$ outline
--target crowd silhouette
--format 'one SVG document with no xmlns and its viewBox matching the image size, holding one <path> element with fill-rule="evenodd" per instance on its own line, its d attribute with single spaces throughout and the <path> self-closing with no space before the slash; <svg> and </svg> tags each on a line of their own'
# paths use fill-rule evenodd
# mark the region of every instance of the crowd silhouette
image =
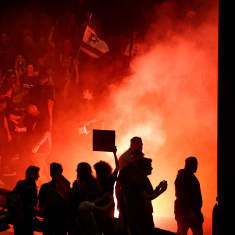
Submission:
<svg viewBox="0 0 235 235">
<path fill-rule="evenodd" d="M 94 164 L 95 177 L 91 166 L 88 162 L 79 162 L 77 166 L 77 176 L 72 185 L 70 183 L 63 174 L 63 166 L 59 163 L 53 161 L 50 165 L 50 173 L 51 181 L 42 184 L 38 190 L 36 182 L 40 176 L 40 168 L 36 166 L 32 165 L 28 167 L 25 173 L 25 179 L 18 181 L 16 185 L 12 191 L 5 192 L 8 223 L 13 225 L 14 229 L 14 234 L 18 235 L 22 234 L 31 235 L 36 231 L 42 232 L 45 235 L 73 235 L 77 234 L 92 235 L 123 235 L 166 234 L 175 234 L 165 230 L 156 230 L 153 219 L 153 212 L 152 201 L 166 191 L 168 186 L 167 181 L 163 180 L 154 189 L 148 177 L 152 171 L 152 159 L 144 156 L 143 149 L 143 144 L 140 137 L 133 137 L 130 141 L 130 148 L 122 155 L 118 158 L 116 154 L 117 151 L 116 146 L 113 150 L 115 165 L 114 171 L 108 163 L 102 160 Z M 175 216 L 178 227 L 178 234 L 185 235 L 190 227 L 194 235 L 202 235 L 203 214 L 201 213 L 202 201 L 199 182 L 194 174 L 196 172 L 198 163 L 196 157 L 191 156 L 185 159 L 185 168 L 179 171 L 175 181 L 176 198 L 175 205 Z M 115 219 L 114 214 L 115 207 L 114 196 L 116 196 L 119 213 L 119 217 Z M 128 155 L 129 161 L 126 157 L 125 166 L 119 167 L 123 162 L 123 157 Z M 0 194 L 5 194 L 2 190 Z"/>
<path fill-rule="evenodd" d="M 124 77 L 128 70 L 130 56 L 134 56 L 140 53 L 133 43 L 133 39 L 141 44 L 142 40 L 134 33 L 131 45 L 129 39 L 121 37 L 118 39 L 123 47 L 102 58 L 102 63 L 97 62 L 98 66 L 102 65 L 105 69 L 105 73 L 96 74 L 92 76 L 82 73 L 87 69 L 80 48 L 82 37 L 91 15 L 84 1 L 80 1 L 75 15 L 74 9 L 52 16 L 39 10 L 30 8 L 18 13 L 13 9 L 9 10 L 8 15 L 5 19 L 0 18 L 0 158 L 0 176 L 13 175 L 11 162 L 15 159 L 19 160 L 28 166 L 27 170 L 23 169 L 16 173 L 19 178 L 23 178 L 21 173 L 25 173 L 25 178 L 17 182 L 12 191 L 1 189 L 0 194 L 7 200 L 0 204 L 0 230 L 8 230 L 8 224 L 13 225 L 15 235 L 32 235 L 36 230 L 46 235 L 120 235 L 134 235 L 155 234 L 156 230 L 153 220 L 152 201 L 167 190 L 167 181 L 163 180 L 154 189 L 148 177 L 152 171 L 152 159 L 144 156 L 142 139 L 136 136 L 130 139 L 130 148 L 118 158 L 116 146 L 113 150 L 115 165 L 115 170 L 106 162 L 101 160 L 92 166 L 87 162 L 79 162 L 76 169 L 77 177 L 72 184 L 66 178 L 63 174 L 63 166 L 57 162 L 51 162 L 50 166 L 40 167 L 30 158 L 37 153 L 44 153 L 44 160 L 51 150 L 54 121 L 54 116 L 58 117 L 61 112 L 68 112 L 75 107 L 78 113 L 79 105 L 88 102 L 93 99 L 94 93 L 90 89 L 89 77 L 93 77 L 92 84 L 97 90 L 95 95 L 104 93 L 104 87 L 115 81 Z M 199 182 L 194 174 L 197 169 L 197 160 L 194 156 L 186 159 L 186 164 L 184 169 L 179 170 L 175 183 L 176 198 L 175 205 L 175 216 L 178 227 L 178 234 L 185 235 L 190 227 L 194 235 L 202 235 L 203 216 L 201 212 L 202 202 Z M 38 190 L 36 183 L 40 176 L 40 172 L 50 174 L 51 181 L 43 183 Z M 117 200 L 118 218 L 114 217 L 115 205 L 114 194 Z M 158 230 L 158 234 L 174 234 L 170 232 Z M 106 76 L 110 78 L 102 83 L 97 77 L 101 79 Z M 88 70 L 92 74 L 92 63 L 88 64 Z M 6 186 L 0 177 L 0 187 Z M 91 58 L 85 58 L 88 63 Z M 118 41 L 110 40 L 114 44 Z"/>
<path fill-rule="evenodd" d="M 20 11 L 15 12 L 13 8 L 7 8 L 7 15 L 1 13 L 0 20 L 0 170 L 0 177 L 14 174 L 19 169 L 14 169 L 13 165 L 19 161 L 31 164 L 31 158 L 33 154 L 38 153 L 50 154 L 53 146 L 52 140 L 58 126 L 60 127 L 64 117 L 64 113 L 70 115 L 70 120 L 84 110 L 98 104 L 100 96 L 104 95 L 104 91 L 109 85 L 122 79 L 127 68 L 126 61 L 129 56 L 119 52 L 123 56 L 115 60 L 116 53 L 112 49 L 100 59 L 95 59 L 79 50 L 86 26 L 90 23 L 92 14 L 85 1 L 73 1 L 74 3 L 62 13 L 55 9 L 54 15 L 39 7 L 26 6 Z M 94 116 L 90 113 L 81 125 L 92 120 Z M 23 169 L 16 174 L 24 174 Z M 2 185 L 2 178 L 0 178 L 0 185 Z M 122 52 L 126 45 L 123 45 Z M 45 161 L 44 165 L 49 163 Z"/>
</svg>

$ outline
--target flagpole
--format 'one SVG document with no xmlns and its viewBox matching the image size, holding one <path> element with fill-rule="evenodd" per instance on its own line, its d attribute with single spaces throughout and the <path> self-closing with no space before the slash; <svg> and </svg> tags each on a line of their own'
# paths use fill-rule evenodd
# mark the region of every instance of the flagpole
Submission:
<svg viewBox="0 0 235 235">
<path fill-rule="evenodd" d="M 83 34 L 81 35 L 83 35 L 80 41 L 79 50 L 78 48 L 77 57 L 77 58 L 79 62 L 79 57 L 81 49 L 81 46 L 82 40 L 84 36 L 87 26 L 91 25 L 92 16 L 92 12 L 91 12 L 88 19 L 86 26 L 84 28 Z"/>
</svg>

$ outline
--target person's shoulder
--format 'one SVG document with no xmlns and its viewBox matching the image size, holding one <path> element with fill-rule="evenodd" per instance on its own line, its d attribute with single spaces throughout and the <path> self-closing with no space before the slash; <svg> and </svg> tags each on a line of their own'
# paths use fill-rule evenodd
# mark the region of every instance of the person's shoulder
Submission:
<svg viewBox="0 0 235 235">
<path fill-rule="evenodd" d="M 178 174 L 176 175 L 181 175 L 185 174 L 185 170 L 184 169 L 180 169 L 179 171 L 178 169 Z"/>
<path fill-rule="evenodd" d="M 66 184 L 69 185 L 71 184 L 69 180 L 63 176 L 63 179 Z"/>
<path fill-rule="evenodd" d="M 126 150 L 119 158 L 119 160 L 120 160 L 130 155 L 131 153 L 131 149 L 130 148 Z"/>
<path fill-rule="evenodd" d="M 177 176 L 176 177 L 175 184 L 179 185 L 177 184 L 179 184 L 183 186 L 185 186 L 189 184 L 191 184 L 191 183 L 194 179 L 194 174 L 193 174 L 189 172 L 184 169 L 180 169 L 178 172 Z"/>
<path fill-rule="evenodd" d="M 75 180 L 74 181 L 72 185 L 72 189 L 76 189 L 79 185 L 79 180 L 77 179 Z"/>
<path fill-rule="evenodd" d="M 19 180 L 16 185 L 16 187 L 23 187 L 26 183 L 26 181 L 24 180 Z"/>
<path fill-rule="evenodd" d="M 63 184 L 63 186 L 68 188 L 69 187 L 70 189 L 70 183 L 68 179 L 66 179 L 62 174 L 61 181 L 58 181 Z"/>
<path fill-rule="evenodd" d="M 46 183 L 45 183 L 41 185 L 40 190 L 40 191 L 45 190 L 50 187 L 52 186 L 52 182 L 51 181 Z"/>
<path fill-rule="evenodd" d="M 20 180 L 16 183 L 18 184 L 22 184 L 26 183 L 26 180 L 24 179 L 22 180 Z"/>
<path fill-rule="evenodd" d="M 126 181 L 129 180 L 131 175 L 132 175 L 133 169 L 133 168 L 132 164 L 129 164 L 127 165 L 121 169 L 118 176 L 118 180 L 119 182 L 124 184 L 128 182 Z"/>
<path fill-rule="evenodd" d="M 131 150 L 129 149 L 127 150 L 119 157 L 118 162 L 119 160 L 120 169 L 121 169 L 126 165 L 126 161 L 128 161 L 130 157 L 131 153 Z"/>
<path fill-rule="evenodd" d="M 17 193 L 22 192 L 23 189 L 23 192 L 26 187 L 26 181 L 24 180 L 19 180 L 16 184 L 16 185 L 12 191 L 12 192 Z"/>
</svg>

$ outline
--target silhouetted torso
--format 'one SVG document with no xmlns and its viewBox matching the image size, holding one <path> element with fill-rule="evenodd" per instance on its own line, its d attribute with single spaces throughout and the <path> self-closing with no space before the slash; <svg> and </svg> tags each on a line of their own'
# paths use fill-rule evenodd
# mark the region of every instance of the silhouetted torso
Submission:
<svg viewBox="0 0 235 235">
<path fill-rule="evenodd" d="M 178 233 L 183 235 L 188 233 L 187 232 L 190 227 L 194 235 L 198 234 L 203 235 L 202 224 L 204 220 L 203 216 L 201 212 L 202 203 L 202 199 L 200 187 L 200 184 L 196 176 L 189 170 L 185 169 L 180 169 L 175 181 L 175 193 L 176 197 L 175 204 L 174 208 L 175 218 L 177 222 L 178 229 Z"/>
<path fill-rule="evenodd" d="M 152 213 L 153 212 L 151 200 L 146 200 L 143 195 L 143 190 L 147 193 L 152 193 L 153 189 L 152 185 L 147 176 L 147 175 L 140 173 L 135 163 L 134 162 L 126 167 L 120 171 L 118 178 L 118 182 L 120 186 L 119 198 L 120 214 L 121 218 L 124 222 L 129 227 L 133 234 L 137 234 L 141 235 L 146 233 L 147 234 L 152 234 L 154 226 L 153 222 Z"/>
<path fill-rule="evenodd" d="M 58 191 L 57 187 L 56 182 L 52 180 L 48 183 L 42 185 L 39 192 L 39 207 L 44 209 L 43 217 L 44 217 L 45 234 L 66 234 L 66 219 L 68 215 L 69 209 L 68 204 L 69 206 L 69 203 Z"/>
</svg>

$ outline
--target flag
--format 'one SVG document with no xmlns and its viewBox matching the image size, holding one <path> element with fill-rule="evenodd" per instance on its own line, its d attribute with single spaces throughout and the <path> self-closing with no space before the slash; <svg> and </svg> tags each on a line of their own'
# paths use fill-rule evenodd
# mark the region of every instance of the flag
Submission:
<svg viewBox="0 0 235 235">
<path fill-rule="evenodd" d="M 109 48 L 105 41 L 104 41 L 99 38 L 98 37 L 94 30 L 91 29 L 91 27 L 87 26 L 83 36 L 83 39 L 81 43 L 80 49 L 85 53 L 94 58 L 98 58 L 102 56 L 104 54 L 108 52 L 109 52 Z"/>
</svg>

